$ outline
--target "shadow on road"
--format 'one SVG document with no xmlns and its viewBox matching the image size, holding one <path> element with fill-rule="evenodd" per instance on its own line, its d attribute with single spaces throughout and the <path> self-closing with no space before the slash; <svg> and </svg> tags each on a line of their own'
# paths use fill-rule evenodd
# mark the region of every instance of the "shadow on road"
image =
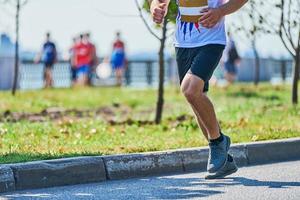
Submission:
<svg viewBox="0 0 300 200">
<path fill-rule="evenodd" d="M 294 182 L 272 181 L 261 181 L 253 179 L 250 179 L 242 177 L 236 177 L 231 179 L 233 180 L 233 181 L 238 183 L 244 186 L 264 187 L 275 188 L 281 188 L 296 187 L 300 187 L 300 182 Z"/>
<path fill-rule="evenodd" d="M 178 178 L 171 177 L 167 178 L 153 178 L 133 179 L 125 181 L 114 181 L 95 184 L 90 184 L 78 186 L 53 188 L 30 191 L 23 191 L 0 196 L 0 200 L 16 200 L 20 199 L 25 200 L 47 199 L 64 200 L 69 200 L 83 199 L 92 200 L 96 199 L 107 200 L 122 199 L 126 200 L 155 199 L 183 199 L 204 198 L 209 196 L 224 193 L 221 191 L 215 190 L 212 188 L 202 188 L 204 181 L 205 180 L 197 178 Z"/>
<path fill-rule="evenodd" d="M 130 200 L 139 199 L 184 199 L 203 198 L 224 193 L 220 188 L 237 186 L 252 187 L 285 188 L 294 187 L 300 187 L 300 182 L 268 181 L 263 181 L 242 177 L 235 177 L 210 181 L 205 180 L 202 178 L 190 178 L 169 176 L 171 177 L 142 178 L 140 179 L 133 179 L 125 181 L 115 181 L 69 187 L 63 187 L 21 192 L 0 196 L 0 200 L 20 199 L 24 200 L 31 199 L 55 199 L 59 200 L 78 199 L 86 199 L 90 200 L 97 199 L 109 200 L 118 199 Z"/>
</svg>

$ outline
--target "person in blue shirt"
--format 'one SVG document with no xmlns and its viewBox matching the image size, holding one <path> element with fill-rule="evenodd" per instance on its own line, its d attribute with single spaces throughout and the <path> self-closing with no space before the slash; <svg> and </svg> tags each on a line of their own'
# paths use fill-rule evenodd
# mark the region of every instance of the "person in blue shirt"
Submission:
<svg viewBox="0 0 300 200">
<path fill-rule="evenodd" d="M 50 33 L 47 33 L 46 36 L 46 42 L 43 44 L 42 51 L 40 54 L 38 61 L 40 62 L 41 61 L 44 65 L 44 76 L 45 88 L 49 88 L 53 86 L 53 80 L 52 73 L 54 65 L 57 60 L 57 54 L 56 45 L 51 41 L 51 37 Z"/>
</svg>

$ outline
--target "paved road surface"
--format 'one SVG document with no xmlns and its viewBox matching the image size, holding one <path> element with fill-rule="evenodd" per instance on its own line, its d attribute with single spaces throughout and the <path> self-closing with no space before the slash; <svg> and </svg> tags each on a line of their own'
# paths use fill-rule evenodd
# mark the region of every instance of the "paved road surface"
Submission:
<svg viewBox="0 0 300 200">
<path fill-rule="evenodd" d="M 300 200 L 300 161 L 294 162 L 279 163 L 268 165 L 243 168 L 233 176 L 225 180 L 211 181 L 207 181 L 203 179 L 204 173 L 199 173 L 136 179 L 117 181 L 113 181 L 94 184 L 55 188 L 29 191 L 25 191 L 2 195 L 0 195 L 0 200 L 17 199 L 27 200 L 32 199 L 41 199 L 45 200 L 52 199 L 62 200 L 95 199 L 111 200 L 118 199 L 130 200 L 157 199 L 198 199 L 247 200 Z"/>
</svg>

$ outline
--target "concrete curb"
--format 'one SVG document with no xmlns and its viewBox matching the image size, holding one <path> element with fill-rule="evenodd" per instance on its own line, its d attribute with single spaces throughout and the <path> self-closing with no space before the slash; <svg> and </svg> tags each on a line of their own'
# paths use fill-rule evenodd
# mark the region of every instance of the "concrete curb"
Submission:
<svg viewBox="0 0 300 200">
<path fill-rule="evenodd" d="M 13 172 L 11 168 L 7 166 L 0 166 L 0 193 L 4 192 L 8 192 L 16 190 L 15 189 L 15 183 L 14 176 Z"/>
<path fill-rule="evenodd" d="M 106 174 L 104 165 L 101 157 L 80 157 L 74 158 L 63 159 L 44 161 L 31 162 L 18 164 L 8 165 L 13 172 L 15 184 L 15 189 L 18 190 L 30 189 L 50 187 L 68 185 L 73 185 L 77 184 L 97 182 L 101 181 L 106 180 Z"/>
<path fill-rule="evenodd" d="M 5 165 L 0 165 L 0 192 L 9 192 L 17 190 L 32 189 L 58 186 L 80 184 L 104 181 L 158 175 L 170 173 L 179 173 L 197 171 L 205 171 L 208 157 L 208 148 L 193 148 L 189 149 L 182 149 L 171 151 L 154 152 L 146 153 L 108 156 L 84 157 L 33 162 Z M 235 158 L 239 166 L 244 166 L 300 159 L 300 138 L 262 142 L 233 145 L 230 152 Z"/>
</svg>

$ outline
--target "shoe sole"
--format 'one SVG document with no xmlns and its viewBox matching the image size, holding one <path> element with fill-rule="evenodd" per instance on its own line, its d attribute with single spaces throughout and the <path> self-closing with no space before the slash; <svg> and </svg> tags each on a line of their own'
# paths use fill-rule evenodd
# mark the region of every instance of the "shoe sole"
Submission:
<svg viewBox="0 0 300 200">
<path fill-rule="evenodd" d="M 237 172 L 238 170 L 238 168 L 234 168 L 236 169 L 233 169 L 224 173 L 225 174 L 215 175 L 209 175 L 205 176 L 205 179 L 208 180 L 219 179 L 223 179 L 228 176 Z"/>
<path fill-rule="evenodd" d="M 222 169 L 226 166 L 227 162 L 227 157 L 224 163 L 219 169 L 211 171 L 207 171 L 210 173 L 215 173 L 221 169 Z M 227 154 L 230 148 L 231 142 L 231 141 L 230 137 L 226 136 L 225 136 L 227 140 L 227 150 L 226 148 Z"/>
</svg>

